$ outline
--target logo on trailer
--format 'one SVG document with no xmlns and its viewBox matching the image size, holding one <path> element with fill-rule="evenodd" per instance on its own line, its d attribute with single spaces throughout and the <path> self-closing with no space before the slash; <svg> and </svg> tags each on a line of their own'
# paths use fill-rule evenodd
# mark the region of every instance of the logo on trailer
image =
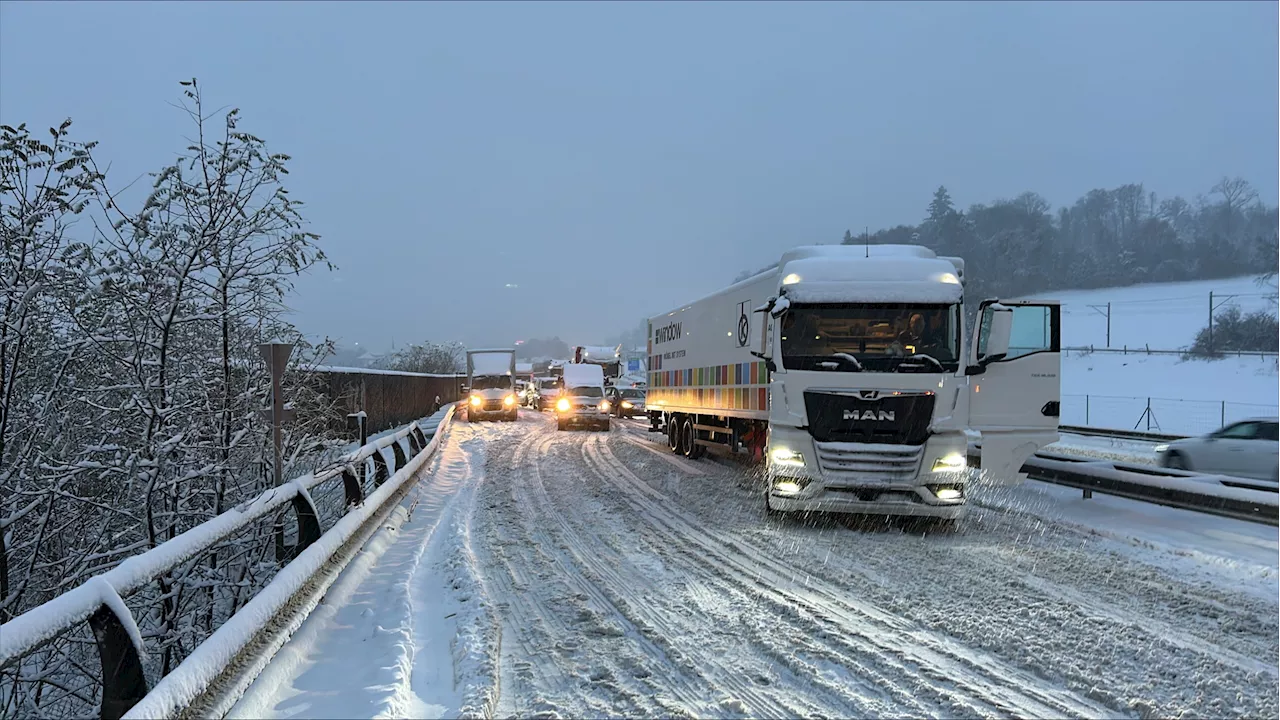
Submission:
<svg viewBox="0 0 1280 720">
<path fill-rule="evenodd" d="M 654 344 L 659 344 L 677 340 L 682 337 L 682 330 L 681 323 L 677 322 L 673 322 L 663 327 L 656 328 L 654 331 Z"/>
<path fill-rule="evenodd" d="M 896 411 L 892 411 L 878 410 L 880 411 L 867 410 L 863 411 L 847 409 L 843 411 L 843 420 L 868 420 L 876 422 L 893 422 L 896 418 Z"/>
<path fill-rule="evenodd" d="M 749 341 L 750 327 L 749 316 L 746 309 L 750 302 L 750 299 L 739 304 L 739 316 L 737 324 L 737 347 L 745 347 Z"/>
</svg>

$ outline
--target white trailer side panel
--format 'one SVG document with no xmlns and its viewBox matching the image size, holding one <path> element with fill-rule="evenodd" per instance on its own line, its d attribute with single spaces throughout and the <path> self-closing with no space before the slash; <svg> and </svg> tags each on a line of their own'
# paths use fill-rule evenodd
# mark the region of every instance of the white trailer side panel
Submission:
<svg viewBox="0 0 1280 720">
<path fill-rule="evenodd" d="M 648 344 L 649 366 L 646 404 L 649 409 L 767 420 L 769 411 L 768 372 L 764 362 L 750 353 L 762 349 L 763 322 L 772 321 L 766 314 L 752 312 L 778 293 L 778 274 L 772 271 L 743 281 L 724 290 L 662 315 L 650 319 Z"/>
</svg>

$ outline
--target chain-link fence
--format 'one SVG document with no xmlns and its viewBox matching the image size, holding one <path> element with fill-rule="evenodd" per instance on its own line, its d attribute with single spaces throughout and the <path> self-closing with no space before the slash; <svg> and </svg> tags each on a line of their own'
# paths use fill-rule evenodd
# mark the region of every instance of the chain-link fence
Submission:
<svg viewBox="0 0 1280 720">
<path fill-rule="evenodd" d="M 1080 395 L 1063 394 L 1061 408 L 1061 424 L 1114 429 L 1139 430 L 1172 434 L 1195 435 L 1208 433 L 1234 421 L 1261 416 L 1276 416 L 1279 411 L 1277 404 L 1185 400 L 1153 397 L 1131 397 L 1088 394 Z"/>
</svg>

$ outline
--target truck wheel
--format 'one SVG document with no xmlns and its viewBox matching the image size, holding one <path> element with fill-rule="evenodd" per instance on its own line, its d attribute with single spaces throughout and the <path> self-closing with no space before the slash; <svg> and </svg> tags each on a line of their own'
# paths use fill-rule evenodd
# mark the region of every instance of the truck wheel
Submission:
<svg viewBox="0 0 1280 720">
<path fill-rule="evenodd" d="M 681 423 L 679 432 L 680 446 L 679 453 L 687 458 L 692 458 L 695 446 L 694 439 L 695 435 L 693 427 L 693 423 L 691 419 L 686 418 Z"/>
<path fill-rule="evenodd" d="M 680 423 L 676 417 L 669 417 L 667 421 L 667 425 L 668 445 L 670 450 L 675 453 L 680 453 Z"/>
</svg>

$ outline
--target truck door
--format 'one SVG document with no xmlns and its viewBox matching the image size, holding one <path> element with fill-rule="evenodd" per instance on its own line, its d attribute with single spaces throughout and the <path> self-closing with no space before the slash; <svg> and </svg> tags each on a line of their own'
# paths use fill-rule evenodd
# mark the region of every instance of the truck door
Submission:
<svg viewBox="0 0 1280 720">
<path fill-rule="evenodd" d="M 1019 468 L 1039 449 L 1058 440 L 1061 374 L 1060 345 L 1060 304 L 1052 301 L 984 301 L 980 307 L 979 319 L 970 348 L 969 369 L 969 428 L 981 433 L 981 466 L 988 481 L 1014 485 L 1026 479 Z"/>
</svg>

